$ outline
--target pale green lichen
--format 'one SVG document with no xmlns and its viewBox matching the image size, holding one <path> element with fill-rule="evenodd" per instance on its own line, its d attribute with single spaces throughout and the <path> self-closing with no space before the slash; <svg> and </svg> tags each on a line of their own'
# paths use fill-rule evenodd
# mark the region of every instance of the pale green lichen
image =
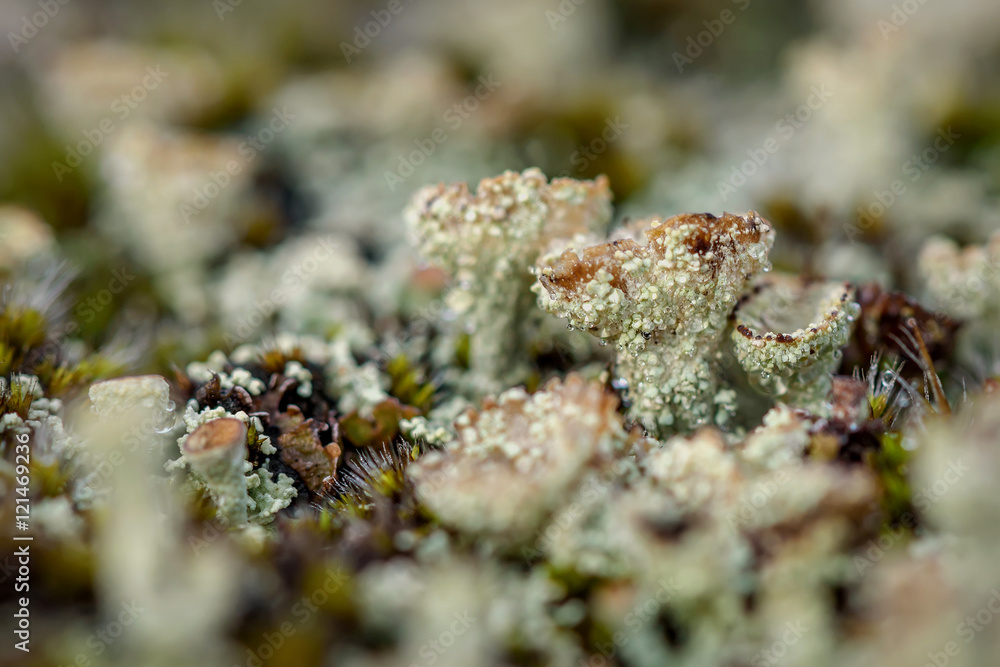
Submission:
<svg viewBox="0 0 1000 667">
<path fill-rule="evenodd" d="M 627 385 L 630 415 L 656 434 L 689 430 L 708 423 L 724 424 L 733 410 L 734 392 L 720 388 L 718 362 L 729 314 L 758 271 L 766 270 L 773 234 L 767 222 L 752 211 L 745 216 L 694 214 L 640 221 L 625 229 L 623 238 L 577 250 L 572 249 L 542 257 L 537 268 L 540 306 L 569 320 L 571 326 L 584 329 L 602 339 L 614 342 L 619 352 L 617 371 Z"/>
<path fill-rule="evenodd" d="M 183 441 L 183 452 L 188 465 L 192 471 L 204 480 L 215 502 L 224 521 L 231 526 L 241 526 L 247 522 L 248 499 L 247 494 L 248 484 L 245 476 L 247 426 L 242 420 L 233 418 L 220 418 L 211 420 L 200 426 Z"/>
<path fill-rule="evenodd" d="M 981 245 L 972 245 L 962 249 L 952 240 L 942 237 L 933 238 L 925 244 L 919 258 L 919 266 L 930 302 L 950 316 L 966 322 L 959 334 L 959 352 L 962 359 L 976 366 L 981 358 L 989 359 L 997 354 L 996 333 L 1000 325 L 1000 232 L 995 232 L 987 242 Z"/>
<path fill-rule="evenodd" d="M 822 416 L 829 416 L 831 408 L 832 377 L 840 361 L 843 349 L 849 341 L 860 306 L 854 301 L 855 291 L 848 283 L 824 282 L 811 283 L 800 279 L 776 277 L 757 286 L 754 292 L 741 302 L 735 312 L 735 326 L 732 337 L 740 363 L 762 389 L 788 405 L 805 409 Z"/>
<path fill-rule="evenodd" d="M 405 215 L 418 238 L 422 255 L 448 272 L 455 282 L 447 301 L 463 318 L 470 335 L 470 365 L 484 386 L 498 386 L 519 380 L 523 374 L 522 361 L 525 357 L 524 329 L 533 319 L 530 266 L 554 240 L 603 229 L 611 218 L 611 193 L 606 177 L 587 182 L 564 178 L 549 181 L 537 168 L 518 173 L 509 171 L 497 177 L 483 180 L 473 196 L 465 183 L 425 187 L 416 194 Z"/>
<path fill-rule="evenodd" d="M 163 377 L 156 375 L 148 375 L 119 378 L 95 383 L 90 387 L 89 395 L 92 405 L 92 411 L 102 420 L 113 419 L 122 415 L 138 412 L 144 415 L 167 416 L 172 414 L 174 405 L 170 398 L 169 386 Z"/>
<path fill-rule="evenodd" d="M 229 362 L 224 352 L 216 350 L 209 356 L 205 362 L 193 362 L 187 365 L 186 370 L 188 377 L 197 382 L 202 383 L 209 382 L 214 376 L 219 378 L 220 388 L 224 391 L 230 390 L 236 386 L 244 387 L 253 397 L 262 394 L 266 388 L 262 381 L 253 377 L 249 371 L 240 367 L 235 368 L 228 374 L 223 370 Z"/>
<path fill-rule="evenodd" d="M 455 422 L 456 438 L 445 451 L 431 451 L 407 468 L 407 474 L 415 481 L 417 497 L 443 522 L 474 533 L 499 536 L 515 542 L 523 539 L 578 485 L 589 463 L 613 459 L 623 450 L 626 436 L 616 409 L 616 400 L 599 385 L 571 375 L 564 382 L 554 381 L 532 396 L 520 388 L 508 390 L 495 399 L 487 399 L 480 411 L 469 411 Z"/>
<path fill-rule="evenodd" d="M 249 462 L 245 462 L 246 483 L 249 500 L 248 507 L 248 519 L 252 524 L 263 525 L 271 522 L 279 511 L 289 506 L 297 494 L 293 479 L 283 473 L 278 473 L 276 481 L 270 471 L 263 467 L 253 469 Z"/>
<path fill-rule="evenodd" d="M 357 363 L 346 340 L 336 339 L 328 343 L 322 355 L 325 359 L 323 366 L 326 374 L 326 389 L 331 395 L 338 396 L 338 410 L 344 414 L 355 412 L 364 417 L 371 417 L 374 408 L 389 398 L 387 391 L 388 381 L 373 362 Z"/>
<path fill-rule="evenodd" d="M 815 424 L 804 413 L 795 410 L 784 404 L 778 404 L 764 415 L 762 425 L 753 430 L 739 446 L 739 450 L 744 461 L 759 471 L 767 471 L 776 469 L 788 463 L 799 462 L 804 458 Z"/>
<path fill-rule="evenodd" d="M 297 494 L 293 478 L 280 472 L 275 480 L 266 463 L 256 468 L 247 460 L 248 446 L 257 449 L 266 457 L 278 452 L 268 436 L 263 435 L 263 427 L 258 417 L 252 417 L 241 411 L 231 414 L 221 407 L 200 410 L 196 400 L 188 403 L 184 416 L 185 432 L 178 440 L 181 457 L 166 463 L 166 470 L 173 473 L 188 469 L 193 474 L 184 482 L 193 492 L 204 488 L 215 500 L 223 519 L 235 527 L 248 524 L 262 525 L 272 521 L 275 513 L 289 506 Z M 205 425 L 220 420 L 232 420 L 241 422 L 245 428 L 243 432 L 244 444 L 239 450 L 239 465 L 224 457 L 221 463 L 215 459 L 203 461 L 193 459 L 188 442 Z M 237 467 L 243 488 L 233 482 Z M 253 442 L 247 442 L 249 433 L 256 434 Z M 228 460 L 232 465 L 223 465 Z"/>
</svg>

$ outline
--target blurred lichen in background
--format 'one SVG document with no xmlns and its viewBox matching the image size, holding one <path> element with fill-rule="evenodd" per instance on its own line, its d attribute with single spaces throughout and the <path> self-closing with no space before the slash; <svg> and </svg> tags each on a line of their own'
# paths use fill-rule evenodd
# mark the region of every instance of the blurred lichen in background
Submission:
<svg viewBox="0 0 1000 667">
<path fill-rule="evenodd" d="M 1000 503 L 994 490 L 1000 464 L 1000 7 L 995 2 L 546 0 L 251 3 L 223 0 L 142 5 L 115 0 L 9 0 L 0 11 L 0 507 L 0 600 L 4 621 L 3 665 L 624 665 L 990 665 L 1000 660 L 994 601 L 1000 594 Z"/>
</svg>

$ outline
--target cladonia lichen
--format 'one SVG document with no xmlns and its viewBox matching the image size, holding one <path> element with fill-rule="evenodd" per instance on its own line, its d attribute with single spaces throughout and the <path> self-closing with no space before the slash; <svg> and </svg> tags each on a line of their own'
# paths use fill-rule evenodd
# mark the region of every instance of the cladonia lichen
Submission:
<svg viewBox="0 0 1000 667">
<path fill-rule="evenodd" d="M 553 381 L 532 396 L 520 388 L 508 390 L 495 399 L 487 399 L 479 411 L 469 410 L 454 423 L 455 440 L 443 451 L 430 451 L 408 468 L 408 473 L 416 483 L 417 496 L 445 523 L 476 533 L 506 538 L 515 541 L 523 539 L 576 487 L 589 463 L 613 459 L 624 447 L 626 435 L 616 410 L 617 400 L 600 386 L 572 374 L 564 381 Z"/>
<path fill-rule="evenodd" d="M 735 311 L 735 326 L 732 336 L 740 363 L 755 379 L 760 387 L 783 402 L 825 416 L 829 415 L 832 378 L 841 358 L 843 347 L 848 343 L 860 306 L 854 301 L 855 291 L 849 284 L 840 282 L 809 282 L 799 279 L 774 276 L 770 281 L 758 285 L 752 294 L 743 299 Z"/>
<path fill-rule="evenodd" d="M 455 281 L 447 300 L 452 308 L 461 313 L 470 335 L 470 364 L 484 386 L 497 388 L 519 380 L 523 372 L 525 328 L 534 320 L 530 286 L 532 281 L 530 267 L 554 240 L 602 229 L 611 217 L 611 193 L 606 177 L 587 182 L 560 177 L 549 182 L 537 168 L 518 173 L 509 171 L 497 177 L 483 180 L 474 195 L 464 183 L 426 187 L 416 194 L 405 215 L 419 240 L 420 250 L 427 259 L 447 270 Z"/>
<path fill-rule="evenodd" d="M 262 433 L 263 427 L 259 418 L 248 415 L 242 411 L 232 414 L 221 407 L 200 409 L 197 401 L 191 400 L 187 406 L 184 416 L 186 431 L 178 440 L 181 457 L 166 463 L 169 473 L 189 469 L 194 477 L 186 479 L 186 484 L 194 489 L 204 489 L 212 496 L 223 520 L 233 527 L 243 526 L 249 523 L 259 525 L 270 523 L 277 512 L 289 506 L 297 494 L 292 478 L 280 472 L 275 478 L 265 465 L 255 467 L 247 458 L 249 445 L 266 457 L 278 453 L 269 437 Z M 242 425 L 242 441 L 238 446 L 235 422 Z M 189 443 L 195 437 L 194 445 Z"/>
<path fill-rule="evenodd" d="M 627 386 L 630 415 L 655 433 L 689 430 L 708 423 L 724 424 L 733 410 L 733 393 L 720 388 L 717 364 L 729 314 L 758 271 L 767 270 L 773 235 L 769 224 L 753 211 L 744 216 L 699 214 L 642 220 L 626 228 L 621 239 L 544 256 L 537 265 L 539 303 L 543 308 L 569 320 L 569 324 L 615 344 L 618 351 L 617 371 Z"/>
</svg>

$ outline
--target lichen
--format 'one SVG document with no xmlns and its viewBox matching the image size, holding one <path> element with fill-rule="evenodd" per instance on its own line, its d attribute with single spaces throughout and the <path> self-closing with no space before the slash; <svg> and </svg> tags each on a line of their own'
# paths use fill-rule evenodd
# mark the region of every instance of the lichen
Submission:
<svg viewBox="0 0 1000 667">
<path fill-rule="evenodd" d="M 461 314 L 471 337 L 470 364 L 486 387 L 505 386 L 523 378 L 525 350 L 524 326 L 533 321 L 530 268 L 538 256 L 555 240 L 602 229 L 610 219 L 611 192 L 606 177 L 591 182 L 560 178 L 548 182 L 537 168 L 520 173 L 508 172 L 481 182 L 474 196 L 464 183 L 426 187 L 416 194 L 405 215 L 419 240 L 420 251 L 428 260 L 443 267 L 455 282 L 447 298 L 450 305 Z"/>
<path fill-rule="evenodd" d="M 203 489 L 212 495 L 225 522 L 234 527 L 244 526 L 249 522 L 256 525 L 263 525 L 272 521 L 276 512 L 289 506 L 297 495 L 292 478 L 282 473 L 277 474 L 277 482 L 267 467 L 267 461 L 256 467 L 247 459 L 249 446 L 268 457 L 278 452 L 266 434 L 259 417 L 253 417 L 242 411 L 230 413 L 223 407 L 199 409 L 198 401 L 192 400 L 187 405 L 184 413 L 185 433 L 178 438 L 179 457 L 167 462 L 166 470 L 176 475 L 189 468 L 195 477 L 186 481 L 192 492 Z M 231 451 L 239 454 L 238 462 L 229 466 L 210 460 L 205 462 L 193 461 L 187 443 L 203 426 L 219 420 L 236 421 L 244 425 L 242 447 Z M 237 473 L 239 484 L 233 484 Z"/>
<path fill-rule="evenodd" d="M 564 381 L 552 381 L 533 396 L 519 388 L 508 390 L 494 399 L 487 399 L 479 411 L 468 411 L 454 423 L 456 438 L 445 451 L 430 451 L 407 470 L 416 484 L 417 497 L 443 522 L 474 533 L 501 537 L 516 543 L 526 537 L 579 482 L 588 464 L 613 458 L 623 450 L 626 436 L 615 409 L 617 401 L 599 386 L 571 375 Z"/>
<path fill-rule="evenodd" d="M 621 239 L 544 256 L 537 266 L 539 306 L 569 320 L 570 325 L 614 343 L 618 351 L 617 371 L 627 387 L 631 416 L 655 433 L 690 430 L 709 423 L 725 424 L 733 410 L 733 394 L 720 387 L 717 363 L 728 320 L 733 307 L 758 272 L 767 269 L 773 234 L 768 223 L 752 211 L 745 216 L 693 214 L 642 220 L 625 229 Z"/>
<path fill-rule="evenodd" d="M 804 408 L 824 416 L 829 416 L 832 377 L 842 357 L 842 350 L 848 343 L 860 306 L 854 301 L 855 290 L 845 282 L 811 283 L 801 280 L 775 277 L 756 286 L 753 294 L 744 298 L 735 310 L 735 327 L 732 334 L 737 356 L 743 368 L 755 378 L 762 389 L 791 406 Z"/>
</svg>

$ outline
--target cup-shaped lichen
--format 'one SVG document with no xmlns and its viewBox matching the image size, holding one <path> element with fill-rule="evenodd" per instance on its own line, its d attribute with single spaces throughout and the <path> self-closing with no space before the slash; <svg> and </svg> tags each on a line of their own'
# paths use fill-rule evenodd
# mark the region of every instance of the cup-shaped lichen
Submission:
<svg viewBox="0 0 1000 667">
<path fill-rule="evenodd" d="M 248 515 L 248 498 L 247 483 L 244 473 L 246 454 L 247 426 L 242 420 L 234 418 L 220 418 L 209 421 L 195 429 L 183 442 L 182 451 L 191 469 L 205 481 L 219 509 L 219 513 L 228 525 L 236 527 L 246 524 Z"/>
<path fill-rule="evenodd" d="M 532 396 L 520 388 L 508 390 L 495 399 L 486 399 L 480 411 L 469 410 L 455 422 L 456 438 L 445 451 L 430 451 L 409 467 L 407 472 L 415 480 L 417 497 L 443 522 L 469 532 L 504 538 L 515 542 L 528 536 L 576 488 L 588 465 L 611 461 L 623 448 L 628 434 L 623 431 L 616 398 L 596 382 L 590 383 L 573 374 L 564 381 L 554 380 Z"/>
<path fill-rule="evenodd" d="M 766 268 L 773 237 L 770 225 L 751 210 L 745 217 L 726 213 L 719 217 L 707 213 L 679 215 L 668 219 L 654 218 L 636 223 L 625 230 L 626 238 L 543 257 L 537 266 L 539 305 L 600 338 L 612 340 L 619 349 L 617 371 L 627 385 L 631 416 L 654 432 L 686 431 L 706 423 L 724 423 L 732 411 L 733 392 L 719 389 L 718 358 L 730 311 L 758 272 Z"/>
<path fill-rule="evenodd" d="M 470 335 L 470 365 L 487 387 L 491 381 L 509 382 L 518 380 L 517 361 L 525 358 L 524 329 L 533 312 L 530 267 L 553 240 L 606 227 L 611 215 L 611 193 L 606 177 L 589 182 L 563 178 L 550 181 L 536 168 L 519 173 L 509 171 L 497 177 L 483 180 L 474 195 L 464 183 L 426 187 L 416 194 L 405 215 L 417 235 L 422 255 L 451 274 L 455 284 L 449 298 L 452 307 L 461 312 Z"/>
<path fill-rule="evenodd" d="M 757 286 L 752 294 L 741 300 L 734 313 L 735 325 L 732 336 L 740 363 L 760 387 L 784 403 L 822 415 L 829 413 L 832 377 L 850 337 L 854 321 L 861 309 L 854 300 L 855 290 L 846 282 L 812 282 L 801 279 L 775 276 L 770 280 Z"/>
</svg>

